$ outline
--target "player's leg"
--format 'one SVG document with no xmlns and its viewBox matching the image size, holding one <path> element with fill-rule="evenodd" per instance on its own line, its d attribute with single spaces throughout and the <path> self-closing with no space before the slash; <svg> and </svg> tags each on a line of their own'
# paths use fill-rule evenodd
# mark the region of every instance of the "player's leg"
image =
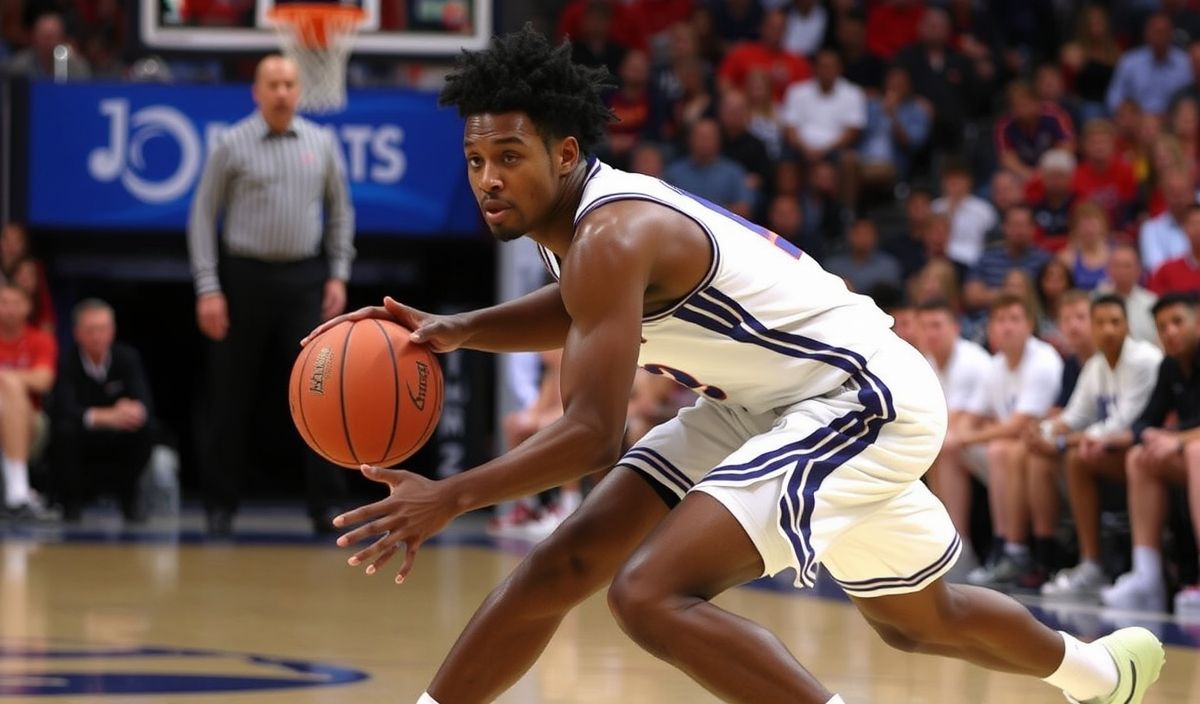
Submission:
<svg viewBox="0 0 1200 704">
<path fill-rule="evenodd" d="M 440 668 L 428 691 L 441 704 L 471 704 L 491 701 L 525 673 L 541 653 L 566 612 L 610 581 L 617 569 L 668 512 L 668 505 L 647 480 L 628 468 L 618 467 L 590 494 L 581 507 L 545 540 L 537 545 L 518 567 L 489 595 L 464 630 Z"/>
<path fill-rule="evenodd" d="M 746 440 L 745 423 L 751 421 L 728 408 L 704 400 L 654 429 L 618 463 L 571 517 L 534 549 L 508 578 L 489 595 L 460 637 L 434 679 L 428 693 L 440 704 L 472 704 L 491 700 L 517 680 L 536 660 L 567 611 L 609 582 L 619 567 L 679 500 L 697 478 Z"/>
<path fill-rule="evenodd" d="M 1133 553 L 1133 570 L 1120 576 L 1112 587 L 1102 590 L 1101 599 L 1108 606 L 1127 609 L 1163 611 L 1166 606 L 1161 550 L 1163 529 L 1167 510 L 1167 487 L 1169 483 L 1179 484 L 1185 481 L 1186 471 L 1181 457 L 1173 456 L 1161 461 L 1154 460 L 1142 446 L 1134 446 L 1126 457 L 1126 473 L 1128 492 L 1128 508 L 1132 531 Z"/>
<path fill-rule="evenodd" d="M 625 633 L 652 654 L 676 666 L 724 701 L 752 703 L 826 704 L 832 696 L 796 660 L 775 636 L 763 627 L 711 604 L 709 600 L 726 589 L 759 577 L 764 571 L 762 556 L 737 519 L 716 499 L 702 492 L 691 492 L 626 564 L 615 579 L 609 593 L 609 605 Z"/>
<path fill-rule="evenodd" d="M 1137 628 L 1124 629 L 1087 645 L 1064 633 L 1057 633 L 1039 622 L 1012 598 L 978 587 L 948 584 L 939 579 L 917 592 L 869 598 L 854 597 L 855 604 L 886 641 L 902 650 L 960 658 L 991 669 L 1038 677 L 1068 694 L 1075 701 L 1128 704 L 1141 702 L 1146 690 L 1157 678 L 1164 659 L 1161 645 L 1148 630 Z"/>
<path fill-rule="evenodd" d="M 971 583 L 990 586 L 1002 586 L 1010 583 L 1028 567 L 1029 557 L 1026 545 L 1028 514 L 1023 466 L 1025 452 L 1023 442 L 1011 439 L 996 439 L 987 444 L 988 494 L 993 526 L 993 554 L 989 555 L 987 568 L 970 574 Z"/>
<path fill-rule="evenodd" d="M 1107 581 L 1101 561 L 1100 532 L 1100 503 L 1099 482 L 1103 480 L 1124 482 L 1124 452 L 1106 453 L 1096 460 L 1086 460 L 1074 448 L 1068 452 L 1065 462 L 1068 501 L 1075 525 L 1080 551 L 1080 562 L 1075 567 L 1063 570 L 1042 588 L 1043 596 L 1094 599 Z"/>
</svg>

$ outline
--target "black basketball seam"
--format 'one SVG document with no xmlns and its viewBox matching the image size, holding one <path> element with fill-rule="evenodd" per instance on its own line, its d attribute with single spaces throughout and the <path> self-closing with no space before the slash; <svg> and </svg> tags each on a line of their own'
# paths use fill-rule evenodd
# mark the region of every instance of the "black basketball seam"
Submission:
<svg viewBox="0 0 1200 704">
<path fill-rule="evenodd" d="M 356 323 L 352 323 L 344 339 L 342 355 L 340 362 L 339 392 L 344 433 L 348 449 L 355 464 L 362 464 L 354 448 L 348 423 L 348 419 L 346 413 L 345 395 L 346 381 L 345 371 L 348 354 L 349 343 Z"/>
<path fill-rule="evenodd" d="M 312 432 L 307 420 L 304 408 L 303 395 L 303 386 L 305 375 L 305 369 L 314 349 L 318 346 L 315 341 L 309 345 L 303 362 L 301 365 L 301 373 L 299 376 L 297 403 L 299 410 L 301 419 L 308 437 L 315 451 L 324 458 L 328 460 L 331 458 L 323 449 Z"/>
<path fill-rule="evenodd" d="M 373 320 L 376 326 L 383 336 L 387 345 L 393 373 L 395 391 L 394 396 L 393 421 L 387 445 L 380 461 L 382 465 L 387 459 L 395 438 L 395 433 L 397 429 L 400 411 L 400 388 L 396 354 L 387 331 L 378 320 Z"/>
</svg>

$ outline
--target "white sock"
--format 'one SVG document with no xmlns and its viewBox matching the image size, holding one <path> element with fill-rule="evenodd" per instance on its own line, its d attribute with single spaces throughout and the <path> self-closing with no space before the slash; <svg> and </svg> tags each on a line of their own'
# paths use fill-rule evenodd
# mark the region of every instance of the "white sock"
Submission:
<svg viewBox="0 0 1200 704">
<path fill-rule="evenodd" d="M 1150 580 L 1154 583 L 1160 582 L 1162 578 L 1162 560 L 1160 550 L 1144 546 L 1135 546 L 1133 550 L 1133 572 L 1141 578 Z"/>
<path fill-rule="evenodd" d="M 1080 566 L 1097 573 L 1103 573 L 1103 567 L 1098 560 L 1090 559 L 1086 559 L 1081 559 Z"/>
<path fill-rule="evenodd" d="M 1029 549 L 1027 545 L 1020 543 L 1006 542 L 1004 546 L 1004 554 L 1011 557 L 1021 557 L 1029 553 Z"/>
<path fill-rule="evenodd" d="M 438 704 L 438 702 L 431 696 L 427 692 L 423 692 L 419 699 L 417 700 L 416 704 Z"/>
<path fill-rule="evenodd" d="M 28 467 L 26 461 L 13 459 L 4 455 L 3 460 L 3 470 L 5 482 L 5 502 L 10 507 L 17 507 L 30 502 L 30 488 L 28 476 Z"/>
<path fill-rule="evenodd" d="M 559 498 L 559 507 L 565 515 L 571 514 L 579 507 L 582 502 L 582 495 L 580 491 L 576 490 L 561 490 Z"/>
<path fill-rule="evenodd" d="M 1064 640 L 1065 650 L 1063 661 L 1054 673 L 1043 680 L 1047 683 L 1062 690 L 1076 700 L 1084 701 L 1109 695 L 1116 689 L 1119 677 L 1116 664 L 1108 651 L 1102 645 L 1094 643 L 1086 644 L 1064 632 L 1060 632 Z"/>
<path fill-rule="evenodd" d="M 828 701 L 827 704 L 845 704 L 844 700 L 838 695 L 834 695 L 833 698 Z"/>
</svg>

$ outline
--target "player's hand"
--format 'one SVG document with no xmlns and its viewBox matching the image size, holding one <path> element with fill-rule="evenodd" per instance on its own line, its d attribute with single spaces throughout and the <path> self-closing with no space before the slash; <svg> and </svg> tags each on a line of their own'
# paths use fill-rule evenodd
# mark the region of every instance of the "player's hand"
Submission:
<svg viewBox="0 0 1200 704">
<path fill-rule="evenodd" d="M 220 341 L 224 339 L 228 331 L 229 321 L 226 297 L 220 292 L 211 292 L 199 295 L 196 304 L 196 313 L 199 328 L 205 336 L 215 341 Z"/>
<path fill-rule="evenodd" d="M 1089 462 L 1095 462 L 1101 459 L 1104 453 L 1104 442 L 1102 439 L 1086 435 L 1081 435 L 1078 446 L 1079 457 L 1083 460 Z"/>
<path fill-rule="evenodd" d="M 330 319 L 344 311 L 347 299 L 346 284 L 341 280 L 332 278 L 325 281 L 322 305 L 322 321 Z"/>
<path fill-rule="evenodd" d="M 371 545 L 355 553 L 347 561 L 352 566 L 366 565 L 366 574 L 374 574 L 400 550 L 400 543 L 404 544 L 405 558 L 395 578 L 397 584 L 403 583 L 413 566 L 417 550 L 430 537 L 444 528 L 459 513 L 451 498 L 445 491 L 443 484 L 406 471 L 384 469 L 364 465 L 359 469 L 367 478 L 389 486 L 390 494 L 387 498 L 337 516 L 332 523 L 336 528 L 344 528 L 353 524 L 362 524 L 338 538 L 337 544 L 341 547 L 349 547 L 361 541 L 377 537 Z"/>
<path fill-rule="evenodd" d="M 428 345 L 435 352 L 448 352 L 459 348 L 467 340 L 469 332 L 462 316 L 439 316 L 426 313 L 400 303 L 390 297 L 385 297 L 382 306 L 369 306 L 337 317 L 319 326 L 301 341 L 301 347 L 328 329 L 344 321 L 353 321 L 369 319 L 380 319 L 392 321 L 412 331 L 410 339 L 415 342 Z"/>
</svg>

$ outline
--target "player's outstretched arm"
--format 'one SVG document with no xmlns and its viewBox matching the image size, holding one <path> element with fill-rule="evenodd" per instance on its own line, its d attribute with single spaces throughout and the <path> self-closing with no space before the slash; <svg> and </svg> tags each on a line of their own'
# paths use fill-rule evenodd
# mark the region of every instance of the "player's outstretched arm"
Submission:
<svg viewBox="0 0 1200 704">
<path fill-rule="evenodd" d="M 390 486 L 389 497 L 337 517 L 334 525 L 340 528 L 362 523 L 337 541 L 343 547 L 377 536 L 373 544 L 350 557 L 350 565 L 365 565 L 372 574 L 404 544 L 407 554 L 396 581 L 401 582 L 411 568 L 417 547 L 461 513 L 541 491 L 611 466 L 618 458 L 628 402 L 639 353 L 643 299 L 649 275 L 651 251 L 642 249 L 635 238 L 601 231 L 595 237 L 577 236 L 564 267 L 562 297 L 572 321 L 565 343 L 561 371 L 564 416 L 505 455 L 469 471 L 441 481 L 432 481 L 407 472 L 364 468 L 367 477 Z"/>
<path fill-rule="evenodd" d="M 447 352 L 460 348 L 465 348 L 491 352 L 543 351 L 563 347 L 569 321 L 559 290 L 559 285 L 555 283 L 508 302 L 482 309 L 454 315 L 433 315 L 405 305 L 389 297 L 384 299 L 383 305 L 365 307 L 332 319 L 318 327 L 300 342 L 302 346 L 327 329 L 342 322 L 375 318 L 391 320 L 413 331 L 412 341 L 429 345 L 436 352 Z"/>
</svg>

